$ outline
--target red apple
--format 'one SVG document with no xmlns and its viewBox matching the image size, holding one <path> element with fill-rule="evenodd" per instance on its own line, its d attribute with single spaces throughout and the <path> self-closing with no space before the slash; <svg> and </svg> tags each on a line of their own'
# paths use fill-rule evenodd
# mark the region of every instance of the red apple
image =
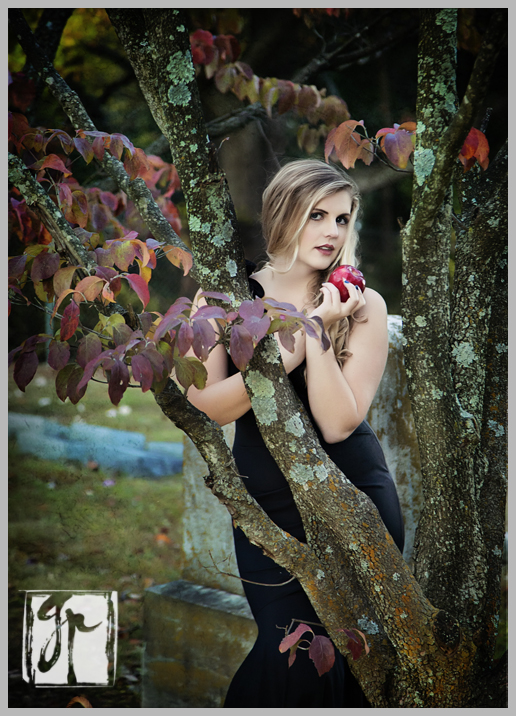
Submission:
<svg viewBox="0 0 516 716">
<path fill-rule="evenodd" d="M 362 292 L 365 290 L 366 284 L 363 274 L 356 268 L 351 265 L 341 265 L 334 270 L 328 279 L 329 282 L 336 286 L 339 290 L 342 302 L 348 301 L 349 295 L 348 288 L 345 281 L 348 281 L 349 283 L 359 287 Z"/>
</svg>

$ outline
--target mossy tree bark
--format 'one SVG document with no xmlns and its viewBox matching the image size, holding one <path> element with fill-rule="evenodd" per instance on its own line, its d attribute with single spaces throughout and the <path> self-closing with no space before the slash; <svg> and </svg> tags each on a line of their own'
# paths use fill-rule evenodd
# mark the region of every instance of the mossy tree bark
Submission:
<svg viewBox="0 0 516 716">
<path fill-rule="evenodd" d="M 451 184 L 456 158 L 482 99 L 478 89 L 485 82 L 496 55 L 496 28 L 486 38 L 466 98 L 458 109 L 454 84 L 455 10 L 423 11 L 415 177 L 413 211 L 404 232 L 404 314 L 408 376 L 422 456 L 426 502 L 419 532 L 415 577 L 408 569 L 370 500 L 345 478 L 323 451 L 297 397 L 288 385 L 274 338 L 262 341 L 243 376 L 263 438 L 289 482 L 307 533 L 306 546 L 278 528 L 247 493 L 219 427 L 191 405 L 172 380 L 156 399 L 163 412 L 189 435 L 210 467 L 207 483 L 251 540 L 300 581 L 338 648 L 347 653 L 342 627 L 358 626 L 367 633 L 371 654 L 350 664 L 371 703 L 377 707 L 465 707 L 504 704 L 504 683 L 493 686 L 492 651 L 503 534 L 504 450 L 494 438 L 504 431 L 504 296 L 498 289 L 503 276 L 504 158 L 500 158 L 485 177 L 461 180 L 461 192 L 469 198 L 461 219 L 464 230 L 458 235 L 453 294 L 449 291 L 448 263 L 451 231 Z M 108 10 L 158 126 L 168 140 L 186 200 L 196 277 L 205 290 L 223 291 L 238 302 L 250 297 L 229 189 L 206 134 L 189 47 L 188 31 L 180 10 Z M 20 42 L 51 88 L 61 87 L 56 96 L 67 96 L 47 62 L 37 60 L 38 49 L 19 28 Z M 137 181 L 129 183 L 122 167 L 109 160 L 111 174 L 127 192 L 144 191 Z M 489 269 L 477 269 L 476 257 L 494 243 L 498 247 Z M 482 195 L 482 212 L 471 211 L 472 197 Z M 468 292 L 472 268 L 481 291 Z M 137 205 L 151 224 L 145 197 Z M 78 105 L 62 101 L 71 118 Z M 487 692 L 494 701 L 482 700 Z"/>
</svg>

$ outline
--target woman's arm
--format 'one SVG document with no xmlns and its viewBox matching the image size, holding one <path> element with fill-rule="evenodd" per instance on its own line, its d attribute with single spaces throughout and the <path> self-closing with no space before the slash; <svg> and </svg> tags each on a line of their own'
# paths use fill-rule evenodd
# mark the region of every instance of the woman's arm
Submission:
<svg viewBox="0 0 516 716">
<path fill-rule="evenodd" d="M 346 307 L 347 302 L 340 306 L 341 315 L 356 311 L 355 316 L 362 320 L 354 322 L 347 346 L 352 355 L 346 359 L 342 370 L 337 362 L 332 347 L 323 353 L 319 343 L 316 339 L 306 336 L 307 385 L 310 407 L 315 421 L 327 442 L 334 443 L 347 438 L 365 418 L 376 392 L 385 368 L 388 350 L 387 310 L 383 298 L 375 291 L 367 288 L 363 295 L 352 295 L 351 300 L 354 305 Z M 325 297 L 322 304 L 312 314 L 320 315 L 326 327 L 332 324 L 339 311 L 340 297 L 336 288 L 329 285 L 324 291 Z"/>
<path fill-rule="evenodd" d="M 225 347 L 220 344 L 213 348 L 205 364 L 208 376 L 205 388 L 201 390 L 192 385 L 188 390 L 187 397 L 193 405 L 203 411 L 213 420 L 223 426 L 239 418 L 249 410 L 251 406 L 240 372 L 228 377 L 228 356 Z M 206 305 L 206 301 L 196 295 L 194 301 L 199 307 Z M 217 332 L 219 328 L 215 321 L 210 321 Z M 186 355 L 194 356 L 192 348 Z"/>
</svg>

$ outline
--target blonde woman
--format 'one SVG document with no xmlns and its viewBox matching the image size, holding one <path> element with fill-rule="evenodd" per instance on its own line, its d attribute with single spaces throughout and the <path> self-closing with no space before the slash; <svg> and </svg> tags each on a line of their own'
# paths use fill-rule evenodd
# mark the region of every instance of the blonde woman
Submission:
<svg viewBox="0 0 516 716">
<path fill-rule="evenodd" d="M 269 261 L 249 277 L 252 294 L 294 304 L 298 310 L 320 317 L 331 340 L 331 347 L 324 353 L 318 340 L 297 332 L 293 354 L 278 346 L 292 385 L 305 406 L 326 452 L 352 482 L 372 499 L 399 549 L 403 550 L 404 530 L 397 494 L 377 438 L 365 419 L 385 368 L 388 346 L 386 304 L 378 293 L 367 287 L 363 293 L 350 284 L 348 300 L 342 303 L 338 289 L 327 281 L 332 270 L 342 263 L 356 265 L 357 236 L 355 226 L 359 203 L 358 188 L 346 173 L 336 167 L 317 160 L 300 160 L 285 165 L 275 176 L 263 194 L 262 226 Z M 280 587 L 258 586 L 286 582 L 291 576 L 248 541 L 240 528 L 235 530 L 235 549 L 244 588 L 259 630 L 256 644 L 232 680 L 224 707 L 365 707 L 369 706 L 340 653 L 329 672 L 320 678 L 306 652 L 302 652 L 289 670 L 286 655 L 278 651 L 282 633 L 277 627 L 288 626 L 292 619 L 318 623 L 318 618 L 297 580 Z M 189 389 L 189 400 L 221 425 L 236 421 L 234 456 L 247 488 L 275 523 L 300 540 L 306 541 L 301 519 L 286 481 L 261 438 L 241 376 L 228 357 L 223 345 L 215 347 L 207 361 L 208 379 L 204 390 Z M 323 628 L 312 627 L 316 633 L 326 634 Z"/>
</svg>

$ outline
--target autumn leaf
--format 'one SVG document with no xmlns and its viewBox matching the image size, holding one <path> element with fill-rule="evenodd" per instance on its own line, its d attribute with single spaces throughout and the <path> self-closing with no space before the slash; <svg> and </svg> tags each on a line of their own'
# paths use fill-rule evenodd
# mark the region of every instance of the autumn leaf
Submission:
<svg viewBox="0 0 516 716">
<path fill-rule="evenodd" d="M 83 695 L 82 695 L 72 698 L 71 701 L 67 704 L 67 708 L 72 706 L 72 705 L 77 703 L 84 707 L 88 708 L 92 708 L 92 706 L 88 699 Z"/>
<path fill-rule="evenodd" d="M 72 337 L 79 325 L 80 311 L 79 307 L 73 299 L 72 299 L 63 312 L 60 328 L 60 337 L 61 341 L 66 341 Z"/>
<path fill-rule="evenodd" d="M 307 632 L 313 633 L 313 631 L 310 627 L 303 623 L 301 623 L 293 632 L 284 637 L 280 643 L 279 647 L 279 651 L 282 653 L 286 652 L 289 649 L 300 640 L 303 635 Z"/>
<path fill-rule="evenodd" d="M 30 351 L 26 352 L 23 352 L 17 359 L 14 367 L 13 378 L 18 388 L 23 392 L 25 392 L 25 388 L 32 380 L 37 370 L 39 363 L 38 357 L 35 351 Z"/>
<path fill-rule="evenodd" d="M 192 346 L 195 354 L 201 361 L 206 361 L 208 357 L 210 349 L 216 344 L 217 337 L 214 329 L 207 319 L 202 319 L 202 318 L 193 322 L 192 326 L 194 335 L 193 337 Z"/>
<path fill-rule="evenodd" d="M 154 378 L 154 374 L 151 363 L 149 361 L 143 354 L 137 354 L 131 357 L 131 367 L 134 380 L 140 384 L 143 392 L 148 391 L 152 386 Z"/>
<path fill-rule="evenodd" d="M 46 251 L 38 254 L 33 261 L 31 272 L 31 277 L 34 282 L 35 283 L 51 277 L 55 274 L 59 267 L 60 259 L 58 252 L 50 252 Z"/>
<path fill-rule="evenodd" d="M 334 150 L 339 160 L 346 169 L 354 168 L 356 160 L 360 159 L 368 165 L 372 162 L 374 156 L 371 145 L 371 141 L 367 138 L 363 137 L 355 130 L 357 126 L 364 126 L 364 121 L 347 120 L 329 132 L 328 136 L 325 143 L 325 157 L 326 161 Z"/>
<path fill-rule="evenodd" d="M 162 250 L 167 258 L 174 266 L 183 268 L 183 275 L 186 276 L 189 272 L 193 265 L 193 259 L 190 253 L 178 247 L 167 246 Z"/>
<path fill-rule="evenodd" d="M 102 352 L 102 343 L 99 337 L 93 333 L 89 333 L 83 337 L 79 343 L 77 353 L 77 361 L 80 366 L 85 369 L 88 363 L 97 358 Z"/>
<path fill-rule="evenodd" d="M 54 340 L 51 341 L 49 348 L 47 360 L 49 366 L 53 369 L 58 371 L 66 366 L 70 357 L 70 349 L 69 345 L 66 341 Z"/>
<path fill-rule="evenodd" d="M 128 282 L 139 298 L 142 302 L 144 308 L 146 307 L 150 299 L 150 295 L 148 285 L 144 278 L 137 274 L 127 274 L 122 275 Z"/>
<path fill-rule="evenodd" d="M 376 139 L 380 138 L 380 147 L 384 152 L 391 163 L 399 168 L 404 169 L 407 165 L 410 156 L 414 150 L 416 125 L 414 122 L 406 122 L 400 125 L 396 124 L 391 128 L 381 128 L 376 134 Z"/>
<path fill-rule="evenodd" d="M 329 671 L 335 663 L 335 650 L 332 642 L 328 637 L 321 635 L 315 635 L 311 642 L 308 653 L 316 668 L 319 676 L 321 676 Z"/>
<path fill-rule="evenodd" d="M 358 660 L 364 650 L 366 655 L 369 653 L 370 649 L 365 636 L 361 631 L 355 628 L 350 629 L 344 629 L 338 630 L 345 633 L 349 638 L 347 646 L 350 651 L 354 661 Z"/>
<path fill-rule="evenodd" d="M 486 170 L 489 164 L 489 146 L 486 136 L 479 130 L 473 127 L 469 132 L 459 155 L 459 159 L 464 167 L 464 172 L 468 171 L 474 164 L 476 159 L 483 170 Z"/>
</svg>

